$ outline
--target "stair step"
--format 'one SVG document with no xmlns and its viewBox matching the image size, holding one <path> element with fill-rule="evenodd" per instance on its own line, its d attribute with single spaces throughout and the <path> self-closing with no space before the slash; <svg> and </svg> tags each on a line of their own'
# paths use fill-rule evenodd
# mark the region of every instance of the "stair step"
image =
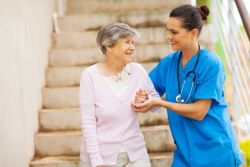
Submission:
<svg viewBox="0 0 250 167">
<path fill-rule="evenodd" d="M 49 87 L 55 87 L 72 86 L 79 86 L 80 82 L 81 75 L 85 68 L 89 67 L 87 66 L 78 66 L 80 67 L 74 66 L 76 67 L 52 67 L 47 69 L 46 72 L 46 86 Z M 158 62 L 151 62 L 147 63 L 141 63 L 141 64 L 148 73 L 156 66 Z"/>
<path fill-rule="evenodd" d="M 64 131 L 60 132 L 39 132 L 39 133 L 35 135 L 35 155 L 38 156 L 44 157 L 45 156 L 75 156 L 79 155 L 80 143 L 81 145 L 82 132 L 80 131 Z"/>
<path fill-rule="evenodd" d="M 71 87 L 47 88 L 43 88 L 42 93 L 43 91 L 43 107 L 44 109 L 67 108 L 74 108 L 79 107 L 79 86 L 75 87 Z"/>
<path fill-rule="evenodd" d="M 94 47 L 96 48 L 75 49 L 51 49 L 49 53 L 49 66 L 52 67 L 57 67 L 74 66 L 78 66 L 94 64 L 103 60 L 104 58 L 104 56 L 101 51 L 98 47 Z"/>
<path fill-rule="evenodd" d="M 52 156 L 50 157 L 36 158 L 30 162 L 30 167 L 79 167 L 81 166 L 80 157 L 78 156 L 60 156 L 52 157 Z M 162 153 L 149 153 L 150 160 L 151 164 L 151 167 L 171 167 L 171 166 L 173 159 L 173 152 L 164 152 Z"/>
<path fill-rule="evenodd" d="M 43 96 L 43 109 L 55 109 L 74 108 L 78 108 L 79 106 L 79 86 L 73 86 L 71 87 L 47 87 L 43 88 L 42 92 Z M 80 80 L 80 77 L 79 78 Z"/>
<path fill-rule="evenodd" d="M 79 156 L 57 156 L 55 157 L 52 156 L 48 157 L 44 157 L 40 158 L 38 157 L 33 159 L 30 163 L 30 167 L 80 167 L 81 164 Z M 150 158 L 151 166 L 152 167 L 171 167 L 173 160 L 173 152 L 161 152 L 157 153 L 148 153 Z M 241 151 L 243 158 L 243 164 L 240 165 L 240 167 L 247 167 L 246 161 L 246 157 L 245 153 Z"/>
<path fill-rule="evenodd" d="M 30 167 L 81 167 L 80 158 L 79 156 L 58 156 L 52 157 L 54 156 L 49 156 L 47 157 L 41 157 L 43 158 L 38 157 L 34 158 L 30 163 Z"/>
<path fill-rule="evenodd" d="M 173 152 L 162 152 L 160 153 L 149 153 L 150 160 L 151 164 L 151 167 L 170 167 L 172 166 L 173 158 Z"/>
<path fill-rule="evenodd" d="M 39 130 L 42 131 L 51 131 L 76 130 L 80 130 L 81 123 L 80 121 L 80 117 L 79 108 L 76 108 L 72 109 L 44 109 L 39 112 Z"/>
<path fill-rule="evenodd" d="M 169 14 L 170 10 L 163 9 L 159 9 L 157 10 L 138 10 L 130 11 L 129 13 L 126 11 L 107 12 L 99 13 L 80 14 L 74 15 L 67 15 L 58 18 L 58 23 L 61 31 L 77 31 L 92 30 L 96 30 L 100 29 L 103 25 L 109 24 L 111 22 L 121 22 L 129 24 L 132 27 L 148 27 L 165 26 L 168 19 Z"/>
<path fill-rule="evenodd" d="M 170 10 L 180 5 L 185 4 L 191 4 L 191 0 L 183 0 L 173 1 L 170 3 L 166 3 L 166 1 L 160 0 L 148 1 L 150 0 L 118 0 L 120 1 L 114 0 L 70 0 L 68 3 L 68 13 L 71 14 L 93 12 L 91 13 L 98 12 L 105 12 L 105 11 L 109 12 L 114 11 L 112 12 L 119 11 L 125 11 L 138 10 L 149 9 L 153 9 L 155 10 L 164 8 L 166 10 Z"/>
<path fill-rule="evenodd" d="M 154 112 L 140 113 L 139 112 L 138 119 L 139 123 L 141 127 L 144 126 L 152 126 L 156 125 L 154 126 L 161 125 L 168 125 L 168 117 L 167 112 L 165 108 L 160 108 L 160 109 Z"/>
<path fill-rule="evenodd" d="M 52 109 L 57 108 L 70 108 L 79 107 L 79 102 L 78 98 L 79 94 L 79 86 L 75 86 L 75 85 L 79 85 L 80 78 L 81 74 L 86 67 L 73 67 L 71 68 L 51 68 L 47 70 L 47 74 L 46 76 L 47 82 L 47 86 L 51 86 L 53 87 L 54 88 L 47 87 L 43 89 L 43 106 L 45 109 L 48 108 Z M 142 63 L 143 66 L 146 70 L 148 72 L 156 66 L 156 63 L 152 62 L 150 63 Z M 54 87 L 52 86 L 73 86 L 74 87 Z M 64 75 L 67 74 L 69 75 Z"/>
<path fill-rule="evenodd" d="M 96 36 L 97 38 L 98 31 L 96 30 L 97 31 L 92 31 L 72 32 L 63 32 L 59 34 L 54 34 L 52 35 L 53 41 L 53 47 L 56 48 L 80 48 L 93 47 L 97 47 L 96 40 Z M 137 28 L 138 33 L 139 31 L 141 35 L 135 42 L 135 44 L 150 44 L 155 43 L 153 44 L 160 43 L 164 43 L 168 42 L 167 37 L 166 25 L 165 25 L 161 27 L 158 27 Z"/>
<path fill-rule="evenodd" d="M 96 47 L 97 49 L 96 39 L 98 32 L 97 30 L 95 31 L 72 32 L 62 32 L 59 34 L 52 34 L 53 44 L 53 48 L 62 48 L 67 49 L 65 48 L 75 49 L 92 47 Z M 137 31 L 140 32 L 141 36 L 135 42 L 136 45 L 153 44 L 170 44 L 168 43 L 167 34 L 166 23 L 163 25 L 165 26 L 157 27 L 137 28 Z M 205 44 L 206 44 L 212 43 L 212 36 L 207 32 L 211 32 L 211 25 L 206 24 L 203 26 L 203 30 L 201 33 L 199 37 L 199 41 Z"/>
<path fill-rule="evenodd" d="M 70 87 L 47 87 L 43 88 L 42 92 L 43 94 L 43 108 L 46 109 L 55 109 L 62 108 L 60 109 L 67 108 L 74 108 L 79 107 L 79 86 L 74 86 Z M 70 79 L 69 84 L 74 83 L 73 85 L 79 84 L 80 76 L 80 70 L 78 70 L 79 73 L 74 75 L 78 76 L 77 77 L 79 76 L 78 82 L 77 79 Z M 145 64 L 144 68 L 151 69 L 156 65 L 152 63 L 149 64 Z M 65 76 L 60 79 L 63 81 L 65 81 Z"/>
<path fill-rule="evenodd" d="M 39 125 L 40 131 L 51 131 L 76 130 L 80 130 L 81 125 L 79 108 L 74 108 L 76 109 L 44 109 L 39 112 Z M 168 120 L 166 112 L 166 109 L 162 108 L 159 109 L 159 110 L 153 113 L 152 112 L 148 112 L 143 114 L 139 112 L 138 119 L 138 120 L 141 126 L 165 125 L 169 124 L 168 123 Z"/>
<path fill-rule="evenodd" d="M 62 132 L 39 132 L 35 137 L 35 148 L 36 156 L 44 157 L 45 156 L 74 156 L 79 155 L 80 151 L 80 147 L 82 135 L 82 131 L 64 131 Z M 172 137 L 169 126 L 167 125 L 162 125 L 158 126 L 142 127 L 140 128 L 144 136 L 148 152 L 162 152 L 171 151 L 175 150 L 175 146 Z"/>
<path fill-rule="evenodd" d="M 89 66 L 82 66 L 80 67 L 59 67 L 47 68 L 46 71 L 46 86 L 49 87 L 57 87 L 74 86 L 79 86 L 82 72 Z"/>
<path fill-rule="evenodd" d="M 142 127 L 140 128 L 144 136 L 144 138 L 148 152 L 160 152 L 173 151 L 176 149 L 172 136 L 169 125 L 160 125 L 156 126 Z M 163 139 L 165 140 L 162 140 Z"/>
<path fill-rule="evenodd" d="M 85 65 L 94 64 L 103 60 L 105 56 L 103 55 L 98 47 L 94 47 L 96 48 L 76 49 L 54 49 L 50 50 L 49 61 L 50 68 L 51 67 L 58 67 L 77 66 L 81 66 Z M 171 52 L 171 49 L 169 44 L 149 44 L 147 45 L 140 45 L 136 46 L 135 45 L 136 49 L 133 55 L 133 61 L 136 62 L 147 62 L 158 61 Z"/>
<path fill-rule="evenodd" d="M 49 64 L 51 67 L 74 66 L 79 66 L 93 64 L 103 60 L 104 56 L 100 50 L 95 42 L 96 36 L 92 35 L 90 38 L 89 32 L 76 33 L 72 32 L 70 33 L 62 33 L 58 35 L 54 35 L 54 49 L 50 50 L 49 60 Z M 136 43 L 136 47 L 135 52 L 133 56 L 133 61 L 138 62 L 143 62 L 158 61 L 168 54 L 172 52 L 172 50 L 167 39 L 167 33 L 165 28 L 159 27 L 154 28 L 141 28 L 140 31 L 142 35 Z M 211 50 L 214 50 L 213 43 L 211 43 L 213 36 L 209 35 L 211 31 L 211 25 L 204 25 L 203 30 L 200 35 L 199 38 L 200 45 Z M 86 38 L 83 37 L 86 35 Z M 82 41 L 86 40 L 86 42 Z"/>
</svg>

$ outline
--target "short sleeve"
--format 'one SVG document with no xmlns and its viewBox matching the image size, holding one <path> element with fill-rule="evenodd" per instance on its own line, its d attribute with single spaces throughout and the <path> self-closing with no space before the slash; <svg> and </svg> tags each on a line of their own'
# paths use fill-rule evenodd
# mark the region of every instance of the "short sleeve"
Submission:
<svg viewBox="0 0 250 167">
<path fill-rule="evenodd" d="M 90 156 L 91 164 L 92 166 L 103 165 L 104 165 L 100 152 L 98 138 L 96 130 L 96 124 L 95 105 L 94 90 L 91 76 L 89 72 L 85 70 L 82 75 L 80 83 L 79 101 L 80 105 L 81 121 L 81 128 L 83 132 L 86 144 L 86 148 L 87 152 Z"/>
<path fill-rule="evenodd" d="M 158 93 L 155 89 L 155 88 L 152 82 L 144 68 L 141 66 L 142 72 L 144 74 L 145 82 L 144 82 L 146 90 L 150 91 L 149 92 L 149 99 L 153 99 L 152 98 L 160 100 L 161 98 Z M 153 108 L 149 111 L 153 112 L 157 111 L 160 107 L 159 108 L 158 106 Z"/>
<path fill-rule="evenodd" d="M 167 90 L 165 89 L 166 85 L 166 71 L 163 69 L 168 69 L 165 67 L 166 65 L 165 61 L 160 61 L 158 65 L 149 73 L 149 76 L 154 86 L 154 87 L 161 97 L 165 92 Z"/>
<path fill-rule="evenodd" d="M 202 82 L 197 84 L 197 89 L 194 98 L 196 99 L 194 100 L 203 99 L 213 99 L 213 101 L 215 101 L 219 103 L 223 100 L 224 96 L 223 86 L 225 79 L 224 68 L 222 63 L 219 58 L 217 62 L 216 60 L 208 69 L 206 73 Z"/>
</svg>

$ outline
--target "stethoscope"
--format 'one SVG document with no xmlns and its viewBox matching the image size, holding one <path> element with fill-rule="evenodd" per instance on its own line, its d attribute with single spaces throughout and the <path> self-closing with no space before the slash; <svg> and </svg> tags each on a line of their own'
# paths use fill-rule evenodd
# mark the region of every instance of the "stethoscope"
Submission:
<svg viewBox="0 0 250 167">
<path fill-rule="evenodd" d="M 192 70 L 187 73 L 184 80 L 181 90 L 180 91 L 180 86 L 179 71 L 179 67 L 180 59 L 182 55 L 182 52 L 180 52 L 178 59 L 176 71 L 177 71 L 178 88 L 178 92 L 179 91 L 177 96 L 176 97 L 176 102 L 179 103 L 184 103 L 188 102 L 189 99 L 194 85 L 196 78 L 196 72 L 194 71 L 198 63 L 200 56 L 200 46 L 198 43 L 198 59 L 197 57 L 196 62 Z M 182 99 L 181 98 L 182 93 L 187 77 L 191 74 L 193 74 L 192 85 L 190 91 L 186 100 Z"/>
</svg>

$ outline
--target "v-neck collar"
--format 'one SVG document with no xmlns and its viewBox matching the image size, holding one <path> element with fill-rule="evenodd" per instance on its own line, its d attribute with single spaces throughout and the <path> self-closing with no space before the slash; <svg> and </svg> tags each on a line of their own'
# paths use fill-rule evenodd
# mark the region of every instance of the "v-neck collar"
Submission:
<svg viewBox="0 0 250 167">
<path fill-rule="evenodd" d="M 188 72 L 193 69 L 194 65 L 194 62 L 195 64 L 197 57 L 198 59 L 198 51 L 191 59 L 190 58 L 183 69 L 182 66 L 182 62 L 181 64 L 182 60 L 182 56 L 181 55 L 180 61 L 178 65 L 179 69 L 180 72 L 183 73 L 183 74 Z M 180 52 L 179 53 L 180 55 Z"/>
<path fill-rule="evenodd" d="M 104 83 L 102 84 L 105 85 L 106 89 L 108 89 L 108 90 L 114 97 L 115 98 L 120 102 L 124 101 L 125 97 L 127 96 L 127 92 L 129 92 L 131 85 L 130 87 L 132 76 L 133 78 L 133 72 L 131 72 L 132 71 L 131 66 L 132 68 L 131 63 L 127 64 L 129 65 L 130 70 L 130 76 L 128 84 L 126 89 L 123 94 L 122 94 L 120 98 L 116 96 L 116 95 L 110 88 L 102 76 L 102 75 L 97 66 L 97 64 L 94 65 L 97 73 L 98 73 L 97 75 L 99 76 L 100 80 L 100 82 Z"/>
</svg>

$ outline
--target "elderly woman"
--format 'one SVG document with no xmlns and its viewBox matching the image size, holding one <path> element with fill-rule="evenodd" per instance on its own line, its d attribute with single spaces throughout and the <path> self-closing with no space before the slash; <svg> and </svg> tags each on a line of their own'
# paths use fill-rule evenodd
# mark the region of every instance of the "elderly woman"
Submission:
<svg viewBox="0 0 250 167">
<path fill-rule="evenodd" d="M 101 28 L 97 36 L 97 43 L 101 50 L 105 56 L 105 60 L 89 67 L 85 69 L 81 77 L 79 103 L 80 101 L 81 120 L 82 124 L 81 127 L 84 135 L 81 146 L 80 155 L 83 167 L 116 167 L 120 166 L 133 167 L 150 167 L 150 162 L 145 145 L 144 137 L 139 128 L 139 124 L 137 120 L 138 113 L 134 112 L 131 107 L 131 103 L 134 99 L 136 92 L 140 87 L 149 90 L 149 98 L 160 98 L 146 72 L 142 66 L 136 63 L 132 63 L 132 55 L 135 50 L 134 43 L 134 38 L 138 38 L 139 34 L 136 30 L 123 23 L 112 23 Z M 157 111 L 157 108 L 152 109 Z"/>
</svg>

